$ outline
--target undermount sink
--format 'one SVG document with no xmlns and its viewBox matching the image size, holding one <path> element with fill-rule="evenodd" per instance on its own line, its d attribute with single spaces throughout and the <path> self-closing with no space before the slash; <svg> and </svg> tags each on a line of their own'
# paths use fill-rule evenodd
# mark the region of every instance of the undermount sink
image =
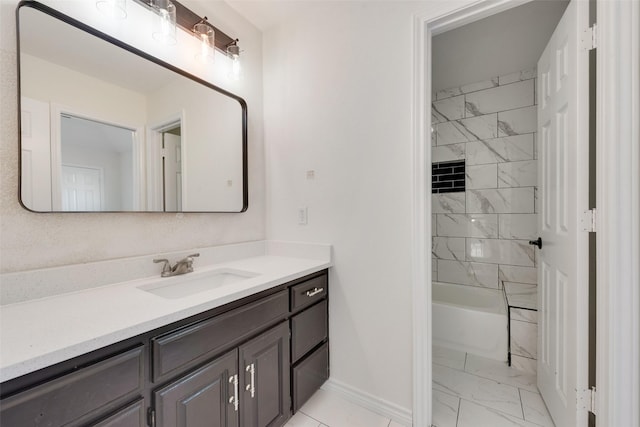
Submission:
<svg viewBox="0 0 640 427">
<path fill-rule="evenodd" d="M 198 273 L 198 272 L 167 278 L 162 278 L 148 284 L 138 286 L 139 289 L 167 299 L 176 299 L 236 283 L 258 276 L 258 274 L 252 272 L 225 268 Z"/>
</svg>

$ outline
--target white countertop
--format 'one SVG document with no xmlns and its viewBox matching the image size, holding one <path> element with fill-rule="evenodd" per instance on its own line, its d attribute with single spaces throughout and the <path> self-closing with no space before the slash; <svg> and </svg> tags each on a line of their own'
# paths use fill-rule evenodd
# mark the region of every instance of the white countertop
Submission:
<svg viewBox="0 0 640 427">
<path fill-rule="evenodd" d="M 256 293 L 266 290 L 331 266 L 330 247 L 325 244 L 327 256 L 304 258 L 293 256 L 290 250 L 269 251 L 263 256 L 256 256 L 199 267 L 196 262 L 196 273 L 224 268 L 254 272 L 258 275 L 238 282 L 177 299 L 167 299 L 137 288 L 158 276 L 134 280 L 11 304 L 0 307 L 0 383 L 120 341 Z"/>
</svg>

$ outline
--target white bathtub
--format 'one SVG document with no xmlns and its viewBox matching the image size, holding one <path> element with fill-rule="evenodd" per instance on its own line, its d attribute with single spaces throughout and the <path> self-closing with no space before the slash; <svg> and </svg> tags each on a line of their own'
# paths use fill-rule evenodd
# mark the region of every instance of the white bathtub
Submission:
<svg viewBox="0 0 640 427">
<path fill-rule="evenodd" d="M 506 304 L 502 290 L 482 288 L 477 287 L 434 282 L 432 287 L 433 305 L 433 319 L 432 323 L 433 345 L 471 353 L 481 356 L 502 361 L 507 361 L 508 341 Z"/>
</svg>

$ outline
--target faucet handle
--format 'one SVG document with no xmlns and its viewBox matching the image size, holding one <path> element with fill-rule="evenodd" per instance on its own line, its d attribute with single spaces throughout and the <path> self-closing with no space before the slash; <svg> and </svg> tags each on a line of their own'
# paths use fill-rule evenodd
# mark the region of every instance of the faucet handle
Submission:
<svg viewBox="0 0 640 427">
<path fill-rule="evenodd" d="M 171 272 L 171 268 L 170 263 L 168 259 L 153 259 L 154 264 L 155 263 L 159 263 L 163 262 L 162 273 L 166 273 Z"/>
<path fill-rule="evenodd" d="M 201 255 L 198 253 L 193 253 L 195 254 L 188 255 L 187 258 L 199 257 Z"/>
</svg>

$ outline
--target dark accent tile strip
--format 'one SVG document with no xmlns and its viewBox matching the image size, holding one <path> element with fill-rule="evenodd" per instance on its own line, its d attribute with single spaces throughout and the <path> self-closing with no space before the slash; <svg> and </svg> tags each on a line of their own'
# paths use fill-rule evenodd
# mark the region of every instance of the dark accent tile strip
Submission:
<svg viewBox="0 0 640 427">
<path fill-rule="evenodd" d="M 432 193 L 440 193 L 461 192 L 465 192 L 465 160 L 453 161 L 433 163 L 432 166 Z"/>
</svg>

